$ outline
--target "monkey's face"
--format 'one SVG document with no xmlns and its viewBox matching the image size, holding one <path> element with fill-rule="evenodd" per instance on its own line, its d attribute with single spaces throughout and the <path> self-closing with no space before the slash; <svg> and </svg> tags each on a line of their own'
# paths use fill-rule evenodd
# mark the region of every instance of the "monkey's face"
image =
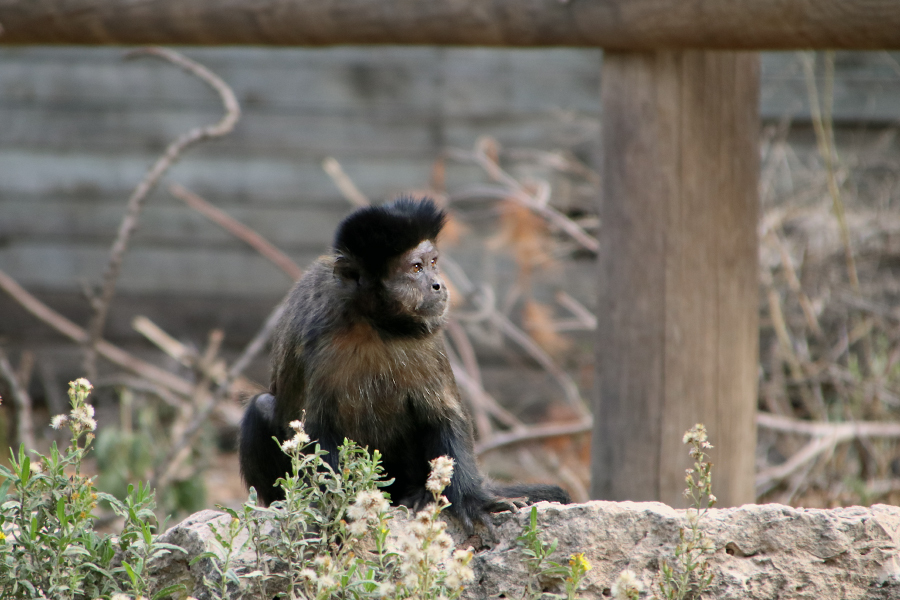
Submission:
<svg viewBox="0 0 900 600">
<path fill-rule="evenodd" d="M 449 306 L 449 294 L 438 266 L 439 251 L 430 240 L 425 240 L 395 260 L 391 273 L 385 283 L 390 296 L 402 305 L 402 311 L 407 315 L 428 320 L 436 319 L 443 320 Z"/>
</svg>

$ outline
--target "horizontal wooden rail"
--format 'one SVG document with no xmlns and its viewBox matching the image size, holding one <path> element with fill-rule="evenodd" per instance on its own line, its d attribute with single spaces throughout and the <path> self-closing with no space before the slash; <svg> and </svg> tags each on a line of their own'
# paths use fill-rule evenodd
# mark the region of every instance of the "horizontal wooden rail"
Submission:
<svg viewBox="0 0 900 600">
<path fill-rule="evenodd" d="M 0 0 L 0 44 L 163 44 L 214 45 L 237 44 L 305 46 L 348 44 L 414 44 L 502 46 L 585 46 L 624 50 L 673 49 L 783 49 L 796 48 L 900 49 L 900 11 L 897 0 L 497 0 L 212 0 Z"/>
</svg>

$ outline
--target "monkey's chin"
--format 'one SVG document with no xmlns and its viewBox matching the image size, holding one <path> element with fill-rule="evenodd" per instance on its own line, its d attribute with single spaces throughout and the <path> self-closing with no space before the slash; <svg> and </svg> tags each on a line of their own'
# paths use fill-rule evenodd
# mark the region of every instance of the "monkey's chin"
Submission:
<svg viewBox="0 0 900 600">
<path fill-rule="evenodd" d="M 428 304 L 423 303 L 416 308 L 415 313 L 417 317 L 426 320 L 438 320 L 442 324 L 446 321 L 449 310 L 448 304 L 444 302 L 436 302 Z"/>
</svg>

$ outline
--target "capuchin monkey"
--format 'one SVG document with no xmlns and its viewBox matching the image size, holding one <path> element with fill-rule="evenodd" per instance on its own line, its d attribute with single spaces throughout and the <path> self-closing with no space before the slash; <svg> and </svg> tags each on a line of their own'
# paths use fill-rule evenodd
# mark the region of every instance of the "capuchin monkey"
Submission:
<svg viewBox="0 0 900 600">
<path fill-rule="evenodd" d="M 259 394 L 250 400 L 241 424 L 240 465 L 243 477 L 265 505 L 284 497 L 275 480 L 291 472 L 291 462 L 274 441 L 291 438 L 290 420 L 303 420 L 306 433 L 329 453 L 323 458 L 337 471 L 338 447 L 345 438 L 381 452 L 386 477 L 395 481 L 386 488 L 394 505 L 422 508 L 432 497 L 425 487 L 430 460 L 445 454 L 456 462 L 451 482 L 445 491 L 450 511 L 470 533 L 476 521 L 489 525 L 487 514 L 543 500 L 570 503 L 570 496 L 556 485 L 524 485 L 501 486 L 485 482 L 476 467 L 471 422 L 463 406 L 448 359 L 441 331 L 449 309 L 448 291 L 438 267 L 439 253 L 434 243 L 447 217 L 432 201 L 402 198 L 385 205 L 358 209 L 342 221 L 337 230 L 332 253 L 319 258 L 294 287 L 273 338 L 272 377 L 269 393 Z"/>
</svg>

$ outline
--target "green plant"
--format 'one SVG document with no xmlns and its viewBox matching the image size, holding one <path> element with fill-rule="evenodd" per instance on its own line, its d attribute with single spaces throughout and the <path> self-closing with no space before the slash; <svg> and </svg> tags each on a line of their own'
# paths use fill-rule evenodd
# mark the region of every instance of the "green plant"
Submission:
<svg viewBox="0 0 900 600">
<path fill-rule="evenodd" d="M 333 597 L 455 599 L 474 575 L 469 565 L 473 555 L 471 550 L 456 550 L 440 514 L 449 505 L 442 492 L 450 482 L 454 461 L 446 457 L 435 458 L 427 485 L 433 499 L 403 530 L 391 531 L 390 523 L 396 513 L 378 488 L 391 483 L 380 479 L 383 472 L 378 451 L 370 453 L 347 439 L 339 448 L 339 469 L 335 472 L 323 458 L 327 453 L 317 444 L 312 447 L 300 421 L 293 421 L 295 436 L 281 445 L 292 461 L 292 474 L 278 481 L 286 498 L 266 508 L 257 505 L 254 490 L 240 511 L 228 509 L 230 524 L 213 528 L 215 549 L 193 559 L 212 561 L 211 575 L 204 584 L 220 598 L 248 596 L 320 599 Z M 253 565 L 241 565 L 233 558 L 250 544 L 256 549 Z"/>
<path fill-rule="evenodd" d="M 534 600 L 544 595 L 544 584 L 550 581 L 564 579 L 567 600 L 573 600 L 582 581 L 592 566 L 582 553 L 572 554 L 568 562 L 568 567 L 562 565 L 549 559 L 557 548 L 558 538 L 549 543 L 542 540 L 537 522 L 537 508 L 532 505 L 528 525 L 516 541 L 521 551 L 528 574 L 522 600 Z"/>
<path fill-rule="evenodd" d="M 184 550 L 172 545 L 159 543 L 155 537 L 154 494 L 142 485 L 129 487 L 124 502 L 95 489 L 94 480 L 81 474 L 82 464 L 93 440 L 96 427 L 93 407 L 86 402 L 92 387 L 85 378 L 70 382 L 69 396 L 72 408 L 69 414 L 53 417 L 52 424 L 56 429 L 68 424 L 72 437 L 69 447 L 61 453 L 54 443 L 47 457 L 33 451 L 30 457 L 21 446 L 17 454 L 12 451 L 10 468 L 0 466 L 0 583 L 4 599 L 25 598 L 83 599 L 105 597 L 124 592 L 137 596 L 150 597 L 151 582 L 146 568 L 149 560 L 168 552 Z M 100 500 L 108 502 L 114 512 L 125 520 L 119 536 L 102 535 L 93 530 L 94 512 Z M 179 590 L 175 587 L 156 591 L 152 598 L 158 598 Z"/>
<path fill-rule="evenodd" d="M 680 528 L 679 541 L 675 549 L 675 558 L 673 562 L 663 561 L 659 586 L 661 594 L 664 598 L 672 600 L 682 600 L 689 596 L 697 598 L 710 586 L 713 577 L 708 560 L 714 549 L 711 541 L 702 530 L 701 521 L 707 512 L 716 502 L 716 498 L 712 493 L 711 464 L 705 451 L 713 447 L 708 441 L 705 425 L 697 424 L 685 434 L 683 441 L 691 446 L 689 453 L 694 460 L 694 467 L 686 470 L 686 484 L 685 496 L 691 500 L 692 508 L 687 511 L 688 526 Z"/>
</svg>

